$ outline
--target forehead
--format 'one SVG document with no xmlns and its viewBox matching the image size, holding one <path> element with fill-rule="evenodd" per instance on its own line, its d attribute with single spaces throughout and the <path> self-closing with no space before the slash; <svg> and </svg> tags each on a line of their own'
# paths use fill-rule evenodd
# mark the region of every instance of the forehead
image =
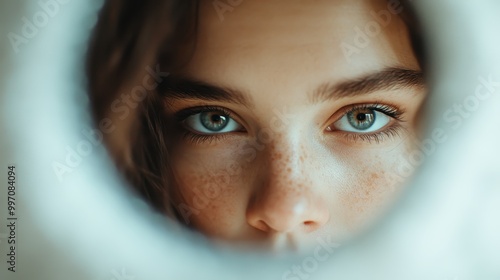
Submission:
<svg viewBox="0 0 500 280">
<path fill-rule="evenodd" d="M 197 79 L 220 82 L 220 77 L 237 82 L 242 86 L 256 87 L 254 80 L 265 73 L 272 73 L 274 82 L 288 82 L 298 79 L 314 84 L 329 80 L 350 78 L 389 66 L 405 66 L 409 68 L 419 68 L 411 49 L 406 26 L 399 16 L 389 12 L 388 2 L 384 0 L 353 1 L 349 0 L 319 0 L 315 1 L 285 0 L 268 0 L 220 1 L 200 0 L 199 26 L 196 38 L 196 49 L 190 61 L 182 70 Z M 390 13 L 391 18 L 385 26 L 377 22 L 375 14 L 382 11 Z M 378 25 L 379 29 L 374 29 L 370 25 Z M 231 3 L 239 4 L 231 7 Z"/>
</svg>

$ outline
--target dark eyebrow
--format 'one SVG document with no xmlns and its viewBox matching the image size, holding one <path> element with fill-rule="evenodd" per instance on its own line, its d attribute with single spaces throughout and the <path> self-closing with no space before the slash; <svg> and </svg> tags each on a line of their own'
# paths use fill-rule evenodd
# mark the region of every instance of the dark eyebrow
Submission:
<svg viewBox="0 0 500 280">
<path fill-rule="evenodd" d="M 422 71 L 399 68 L 386 68 L 386 69 L 363 76 L 352 80 L 348 80 L 343 82 L 334 84 L 330 83 L 323 84 L 315 90 L 311 96 L 310 100 L 313 104 L 331 99 L 336 99 L 361 95 L 383 90 L 392 90 L 407 87 L 421 87 L 425 86 L 424 77 Z"/>
<path fill-rule="evenodd" d="M 387 68 L 358 78 L 337 83 L 325 83 L 318 87 L 310 96 L 310 102 L 315 103 L 322 102 L 331 99 L 336 99 L 363 95 L 382 90 L 389 90 L 407 87 L 422 87 L 425 85 L 422 71 L 399 68 Z M 158 90 L 159 94 L 164 97 L 170 99 L 195 99 L 209 101 L 219 101 L 240 104 L 249 107 L 254 107 L 252 99 L 250 95 L 244 92 L 226 87 L 218 86 L 194 79 L 171 75 L 163 80 L 160 84 Z"/>
<path fill-rule="evenodd" d="M 222 101 L 240 104 L 247 106 L 253 106 L 252 99 L 247 94 L 237 90 L 225 87 L 217 86 L 189 78 L 169 76 L 161 82 L 158 89 L 161 96 L 168 98 L 179 99 L 196 99 L 208 101 Z"/>
</svg>

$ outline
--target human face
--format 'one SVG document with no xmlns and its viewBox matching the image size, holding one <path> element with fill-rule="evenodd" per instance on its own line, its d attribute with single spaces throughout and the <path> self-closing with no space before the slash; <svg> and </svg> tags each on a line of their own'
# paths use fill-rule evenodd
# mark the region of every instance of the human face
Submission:
<svg viewBox="0 0 500 280">
<path fill-rule="evenodd" d="M 276 250 L 305 248 L 313 244 L 317 237 L 326 235 L 338 242 L 344 242 L 369 226 L 397 196 L 403 175 L 398 171 L 413 148 L 417 123 L 417 113 L 425 94 L 418 62 L 413 54 L 406 25 L 388 6 L 385 0 L 371 1 L 326 0 L 320 1 L 247 1 L 220 17 L 210 1 L 201 1 L 196 48 L 190 59 L 183 67 L 172 72 L 164 93 L 166 117 L 172 122 L 169 143 L 173 178 L 171 183 L 177 192 L 174 205 L 189 225 L 217 240 L 234 241 L 257 241 Z M 383 10 L 392 15 L 386 26 L 380 26 L 379 34 L 367 36 L 369 42 L 365 46 L 356 45 L 358 32 L 375 23 L 373 13 Z M 348 47 L 357 49 L 353 54 L 346 51 Z"/>
</svg>

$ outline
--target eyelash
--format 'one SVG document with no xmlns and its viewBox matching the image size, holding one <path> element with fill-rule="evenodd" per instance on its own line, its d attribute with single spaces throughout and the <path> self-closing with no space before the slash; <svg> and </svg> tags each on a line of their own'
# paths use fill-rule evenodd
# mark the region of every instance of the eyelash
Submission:
<svg viewBox="0 0 500 280">
<path fill-rule="evenodd" d="M 365 141 L 369 143 L 375 142 L 377 144 L 387 139 L 392 138 L 398 137 L 405 128 L 400 124 L 405 122 L 403 116 L 405 112 L 404 110 L 396 107 L 383 104 L 379 103 L 369 104 L 353 105 L 344 110 L 341 114 L 341 117 L 336 120 L 336 121 L 345 115 L 354 111 L 367 109 L 377 111 L 387 115 L 393 119 L 394 123 L 389 126 L 388 128 L 384 128 L 383 130 L 370 133 L 355 133 L 351 132 L 339 131 L 336 133 L 342 133 L 345 139 L 352 142 Z"/>
<path fill-rule="evenodd" d="M 380 131 L 369 133 L 357 133 L 341 131 L 337 131 L 337 133 L 342 133 L 346 140 L 353 142 L 364 141 L 371 143 L 379 143 L 389 138 L 394 138 L 400 135 L 400 132 L 405 128 L 400 124 L 405 121 L 403 118 L 405 111 L 396 107 L 378 103 L 371 104 L 364 104 L 351 106 L 341 112 L 341 117 L 354 111 L 367 109 L 377 111 L 387 115 L 396 121 L 388 127 Z M 218 141 L 224 140 L 228 135 L 228 133 L 210 134 L 201 134 L 193 132 L 182 126 L 181 129 L 183 134 L 182 138 L 196 144 L 209 144 Z M 233 117 L 233 113 L 223 107 L 211 106 L 201 106 L 184 109 L 175 114 L 175 118 L 180 125 L 187 117 L 200 113 L 217 111 L 231 118 Z"/>
<path fill-rule="evenodd" d="M 399 124 L 400 123 L 396 123 L 389 127 L 379 132 L 360 134 L 346 132 L 342 132 L 345 139 L 352 142 L 365 141 L 369 143 L 375 142 L 377 144 L 387 139 L 391 138 L 395 138 L 399 136 L 404 127 Z"/>
</svg>

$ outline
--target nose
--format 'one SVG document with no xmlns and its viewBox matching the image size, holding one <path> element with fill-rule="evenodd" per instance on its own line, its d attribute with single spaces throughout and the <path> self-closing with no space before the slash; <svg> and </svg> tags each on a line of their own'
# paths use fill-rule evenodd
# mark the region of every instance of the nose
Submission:
<svg viewBox="0 0 500 280">
<path fill-rule="evenodd" d="M 330 214 L 325 200 L 324 189 L 320 184 L 314 184 L 319 180 L 310 180 L 315 176 L 314 170 L 307 161 L 304 149 L 288 149 L 288 151 L 273 151 L 271 147 L 265 160 L 267 164 L 263 164 L 258 178 L 262 178 L 256 185 L 249 202 L 246 211 L 247 223 L 253 227 L 267 233 L 306 233 L 314 231 L 322 227 L 329 219 Z"/>
</svg>

